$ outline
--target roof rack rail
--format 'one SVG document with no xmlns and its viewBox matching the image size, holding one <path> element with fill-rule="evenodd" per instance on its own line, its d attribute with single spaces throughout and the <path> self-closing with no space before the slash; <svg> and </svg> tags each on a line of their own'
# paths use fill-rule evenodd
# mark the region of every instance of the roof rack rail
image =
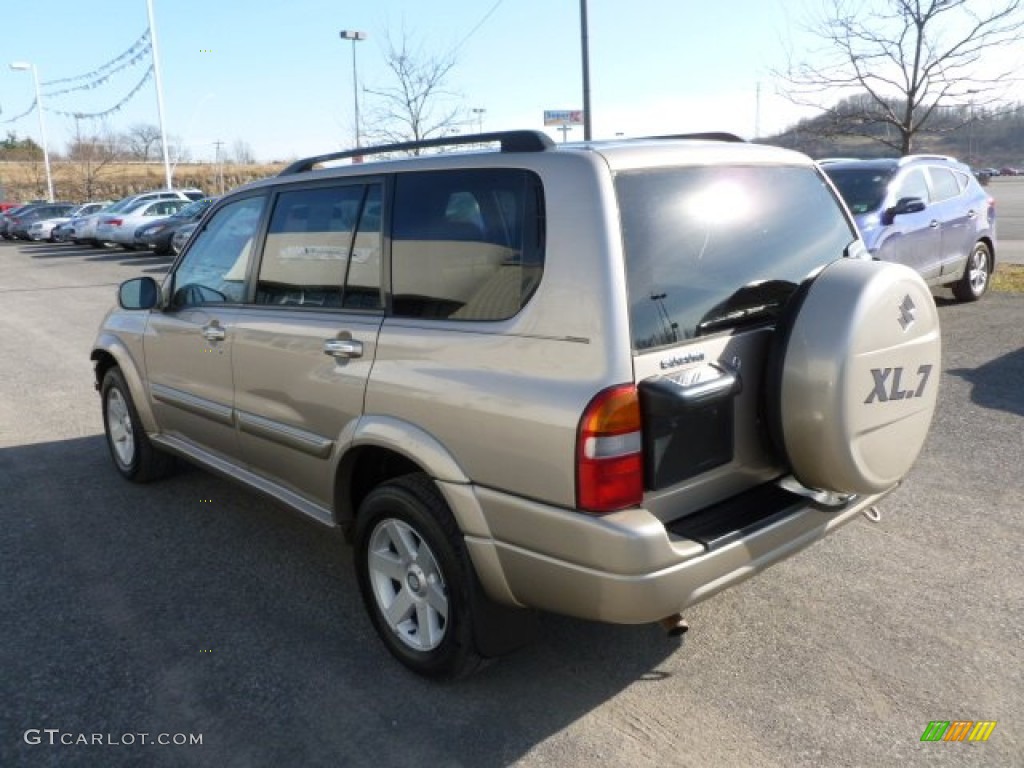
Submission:
<svg viewBox="0 0 1024 768">
<path fill-rule="evenodd" d="M 534 130 L 507 131 L 443 137 L 354 149 L 308 157 L 292 163 L 277 175 L 281 176 L 290 175 L 311 170 L 316 164 L 342 159 L 436 147 L 459 146 L 498 142 L 502 152 L 538 152 L 550 149 L 556 146 L 553 140 L 543 132 Z"/>
<path fill-rule="evenodd" d="M 948 155 L 932 154 L 925 153 L 923 154 L 911 154 L 905 155 L 899 158 L 899 164 L 902 165 L 908 162 L 922 160 L 939 160 L 953 162 L 958 162 L 956 158 Z"/>
<path fill-rule="evenodd" d="M 693 139 L 740 143 L 746 143 L 746 140 L 732 133 L 726 132 L 700 132 L 693 133 L 639 137 L 640 140 L 662 140 L 685 139 Z"/>
</svg>

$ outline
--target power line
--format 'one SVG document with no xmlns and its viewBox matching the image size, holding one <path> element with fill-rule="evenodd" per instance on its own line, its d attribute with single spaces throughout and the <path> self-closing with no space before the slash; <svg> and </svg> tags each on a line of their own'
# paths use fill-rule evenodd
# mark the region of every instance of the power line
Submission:
<svg viewBox="0 0 1024 768">
<path fill-rule="evenodd" d="M 487 13 L 483 17 L 462 39 L 453 49 L 453 51 L 458 51 L 489 19 L 503 2 L 503 0 L 497 0 Z"/>
</svg>

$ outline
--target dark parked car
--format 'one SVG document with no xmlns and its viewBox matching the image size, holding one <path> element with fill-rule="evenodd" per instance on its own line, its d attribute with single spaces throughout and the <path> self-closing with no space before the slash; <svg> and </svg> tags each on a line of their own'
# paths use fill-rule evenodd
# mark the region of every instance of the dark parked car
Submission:
<svg viewBox="0 0 1024 768">
<path fill-rule="evenodd" d="M 135 246 L 142 248 L 150 248 L 157 254 L 163 255 L 172 253 L 172 238 L 177 231 L 188 224 L 199 221 L 211 205 L 215 202 L 216 198 L 205 198 L 191 203 L 171 216 L 149 223 L 138 228 L 135 233 Z"/>
<path fill-rule="evenodd" d="M 976 301 L 986 292 L 994 266 L 996 247 L 995 201 L 981 187 L 969 167 L 947 156 L 910 155 L 899 159 L 851 160 L 826 164 L 823 169 L 833 181 L 853 214 L 869 252 L 878 260 L 901 263 L 916 269 L 930 285 L 949 285 L 959 301 Z"/>
<path fill-rule="evenodd" d="M 11 207 L 0 213 L 0 236 L 4 239 L 11 239 L 14 237 L 7 232 L 12 218 L 18 214 L 23 209 L 30 207 L 27 205 L 19 205 Z"/>
<path fill-rule="evenodd" d="M 75 205 L 68 203 L 38 203 L 28 205 L 7 214 L 8 224 L 4 236 L 10 239 L 18 238 L 28 240 L 30 226 L 37 221 L 60 217 L 75 209 Z"/>
<path fill-rule="evenodd" d="M 197 221 L 185 225 L 179 228 L 174 234 L 171 239 L 171 251 L 175 256 L 179 254 L 199 224 Z"/>
</svg>

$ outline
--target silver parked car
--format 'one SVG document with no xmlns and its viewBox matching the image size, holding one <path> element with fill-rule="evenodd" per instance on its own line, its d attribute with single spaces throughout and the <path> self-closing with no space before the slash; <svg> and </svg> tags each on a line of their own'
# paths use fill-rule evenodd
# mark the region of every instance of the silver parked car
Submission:
<svg viewBox="0 0 1024 768">
<path fill-rule="evenodd" d="M 673 635 L 686 631 L 683 609 L 749 577 L 864 515 L 877 521 L 876 504 L 905 478 L 925 441 L 936 400 L 941 350 L 937 311 L 926 284 L 911 268 L 870 260 L 849 214 L 816 164 L 802 154 L 716 135 L 556 145 L 543 133 L 525 131 L 439 139 L 325 155 L 297 162 L 278 176 L 237 189 L 213 205 L 161 283 L 148 276 L 126 281 L 100 329 L 91 354 L 112 463 L 127 480 L 146 482 L 166 474 L 175 455 L 224 475 L 350 537 L 361 596 L 380 638 L 395 657 L 421 675 L 456 677 L 528 640 L 537 609 L 620 624 L 659 622 Z M 496 151 L 450 152 L 313 170 L 331 160 L 492 142 Z"/>
<path fill-rule="evenodd" d="M 80 205 L 67 212 L 64 216 L 39 220 L 30 226 L 28 232 L 28 239 L 35 241 L 42 240 L 57 241 L 58 239 L 55 234 L 57 228 L 74 220 L 100 211 L 111 204 L 111 200 L 103 202 L 91 202 Z"/>
<path fill-rule="evenodd" d="M 104 242 L 97 240 L 96 231 L 102 217 L 124 212 L 144 201 L 167 200 L 183 200 L 186 204 L 190 201 L 201 199 L 204 195 L 199 189 L 172 190 L 164 189 L 134 194 L 119 200 L 99 213 L 90 215 L 73 220 L 74 232 L 72 239 L 78 244 L 88 244 L 98 248 L 104 247 Z"/>
</svg>

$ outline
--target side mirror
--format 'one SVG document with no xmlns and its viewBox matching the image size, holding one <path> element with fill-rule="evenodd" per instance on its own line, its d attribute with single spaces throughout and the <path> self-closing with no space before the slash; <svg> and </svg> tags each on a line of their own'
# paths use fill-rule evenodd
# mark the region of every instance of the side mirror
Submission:
<svg viewBox="0 0 1024 768">
<path fill-rule="evenodd" d="M 920 198 L 916 197 L 905 197 L 899 199 L 896 204 L 885 211 L 883 218 L 883 224 L 887 225 L 892 224 L 894 219 L 897 215 L 913 213 L 924 211 L 926 207 L 926 203 Z"/>
<path fill-rule="evenodd" d="M 157 304 L 160 293 L 158 284 L 152 277 L 146 276 L 126 281 L 120 285 L 118 292 L 118 302 L 121 308 L 128 310 L 146 310 L 154 308 Z"/>
</svg>

